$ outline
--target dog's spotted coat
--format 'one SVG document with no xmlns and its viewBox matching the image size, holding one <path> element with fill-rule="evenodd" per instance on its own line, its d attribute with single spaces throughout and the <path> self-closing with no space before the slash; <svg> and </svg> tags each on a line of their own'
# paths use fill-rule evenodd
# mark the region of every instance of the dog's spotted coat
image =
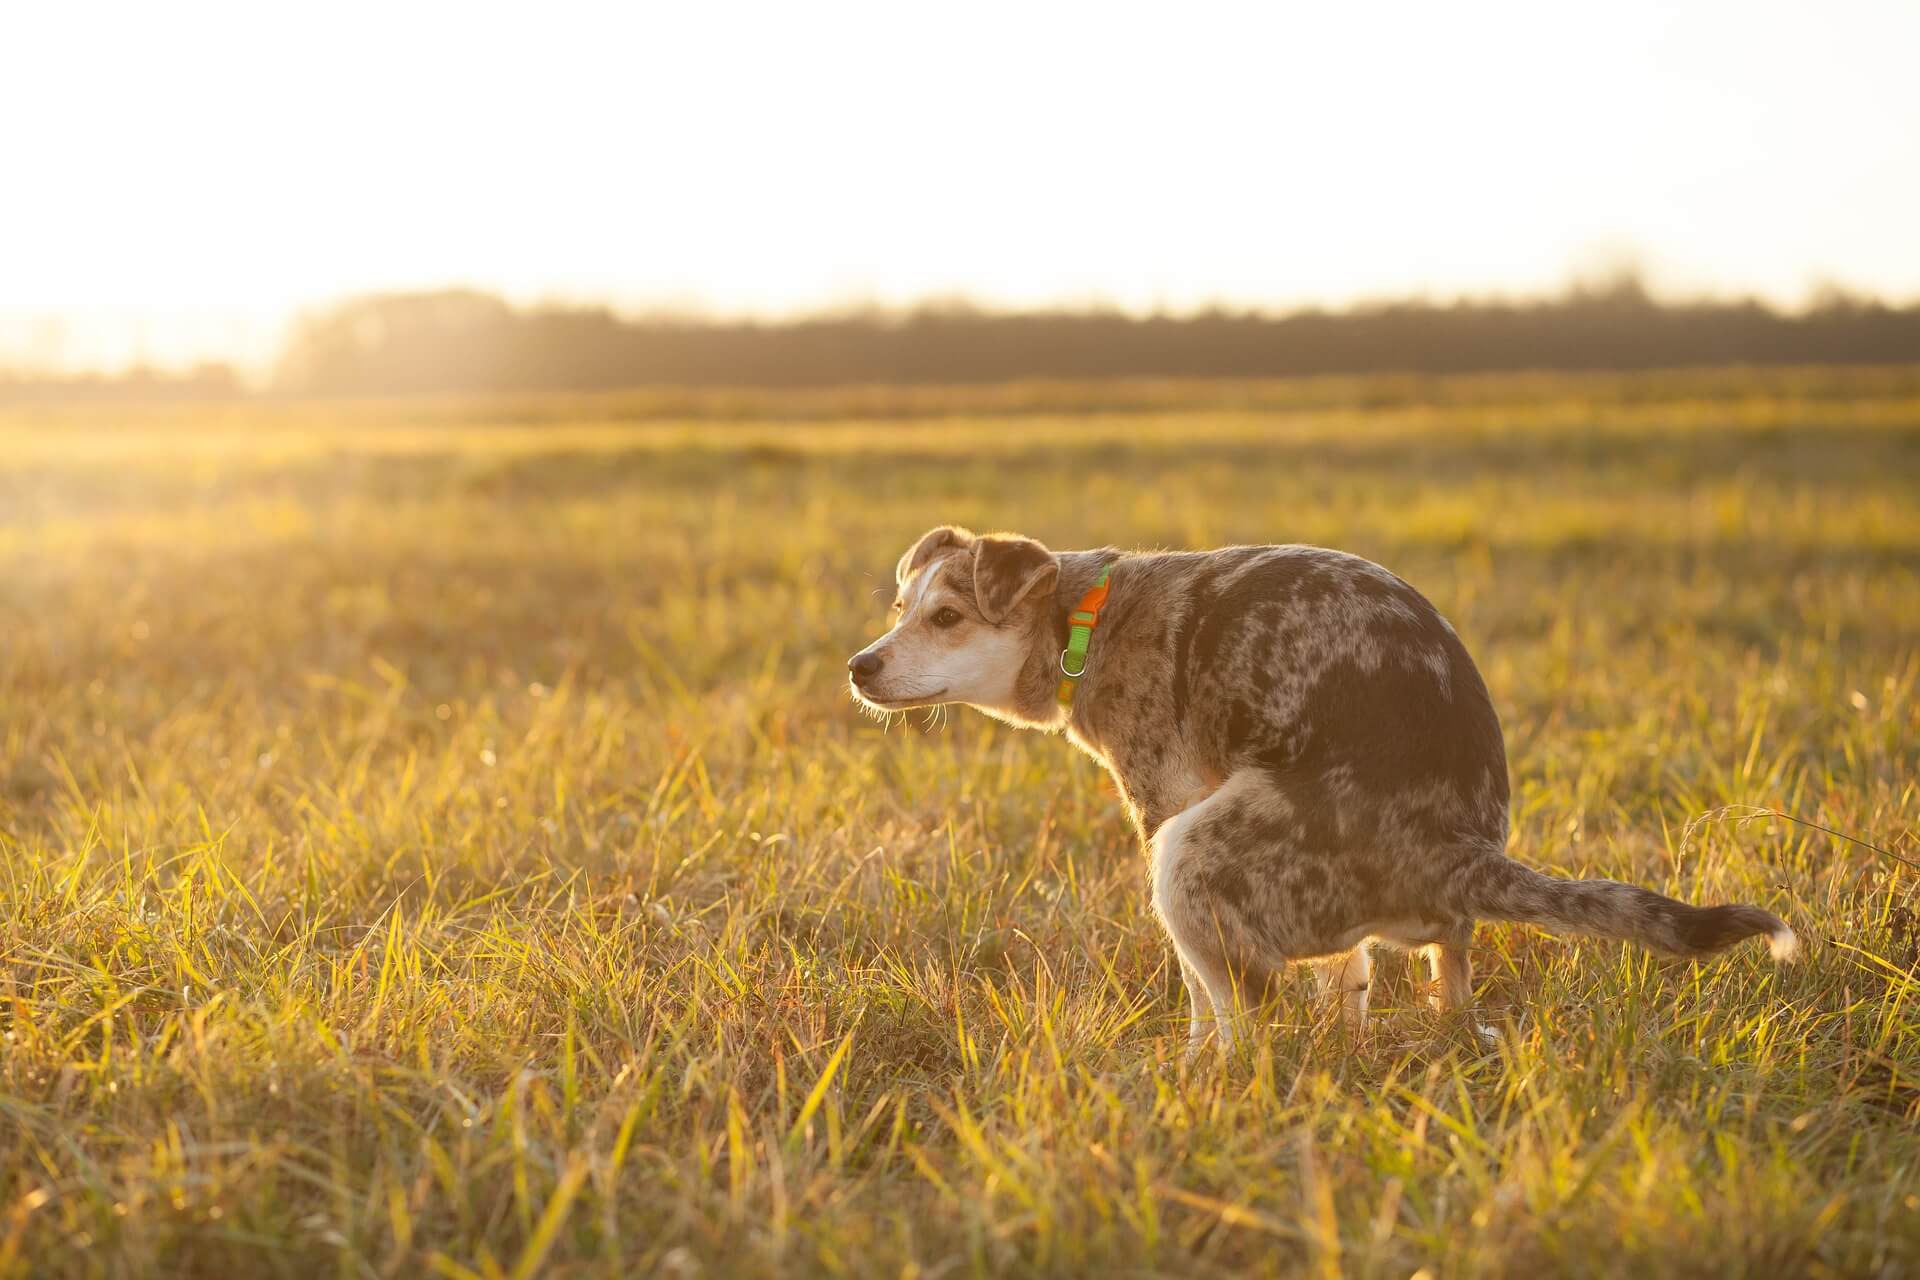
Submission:
<svg viewBox="0 0 1920 1280">
<path fill-rule="evenodd" d="M 1625 883 L 1544 876 L 1507 858 L 1509 784 L 1502 734 L 1484 682 L 1453 629 L 1418 591 L 1377 564 L 1337 551 L 1301 546 L 1235 547 L 1206 553 L 1051 552 L 1031 539 L 932 529 L 898 563 L 897 625 L 851 661 L 856 696 L 881 710 L 963 701 L 1013 723 L 1063 732 L 1110 769 L 1150 855 L 1154 904 L 1176 947 L 1191 1002 L 1194 1046 L 1213 1032 L 1230 1041 L 1236 1004 L 1262 998 L 1269 980 L 1288 961 L 1314 960 L 1322 989 L 1337 988 L 1354 1020 L 1365 1015 L 1369 940 L 1427 950 L 1441 1008 L 1466 1009 L 1471 990 L 1468 952 L 1476 919 L 1522 921 L 1697 957 L 1764 933 L 1780 958 L 1792 953 L 1795 935 L 1776 916 L 1752 906 L 1693 907 Z M 1055 700 L 1069 610 L 1110 564 L 1110 592 L 1070 709 Z"/>
</svg>

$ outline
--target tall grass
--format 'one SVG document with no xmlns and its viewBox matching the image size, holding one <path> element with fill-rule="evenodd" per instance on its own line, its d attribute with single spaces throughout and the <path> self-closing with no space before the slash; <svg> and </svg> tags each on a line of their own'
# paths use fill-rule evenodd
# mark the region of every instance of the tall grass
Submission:
<svg viewBox="0 0 1920 1280">
<path fill-rule="evenodd" d="M 614 401 L 540 406 L 268 405 L 158 421 L 78 414 L 0 424 L 0 1275 L 1267 1274 L 1897 1274 L 1920 1266 L 1920 939 L 1910 867 L 1781 819 L 1688 823 L 1721 805 L 1768 806 L 1920 859 L 1920 398 L 1891 375 L 1804 375 L 1792 381 L 1526 379 L 1331 400 L 1282 386 L 1226 404 L 1161 391 L 1100 412 L 1094 392 L 904 417 L 629 415 Z M 893 558 L 937 520 L 1022 529 L 1060 546 L 1316 540 L 1377 557 L 1432 595 L 1478 655 L 1507 728 L 1515 785 L 1515 855 L 1543 868 L 1630 878 L 1697 901 L 1750 900 L 1782 912 L 1810 944 L 1803 964 L 1776 970 L 1756 950 L 1689 967 L 1619 947 L 1487 926 L 1475 947 L 1480 1004 L 1504 1035 L 1485 1052 L 1424 1011 L 1405 965 L 1382 963 L 1371 1029 L 1352 1038 L 1301 984 L 1244 1056 L 1183 1064 L 1182 993 L 1145 897 L 1145 868 L 1107 783 L 1063 744 L 967 716 L 878 727 L 847 706 L 840 663 L 880 625 Z"/>
</svg>

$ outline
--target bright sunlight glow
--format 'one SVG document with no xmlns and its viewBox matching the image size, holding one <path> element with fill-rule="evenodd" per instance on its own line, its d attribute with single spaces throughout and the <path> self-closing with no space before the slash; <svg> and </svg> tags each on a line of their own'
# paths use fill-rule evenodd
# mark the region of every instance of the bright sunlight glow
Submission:
<svg viewBox="0 0 1920 1280">
<path fill-rule="evenodd" d="M 1609 256 L 1634 255 L 1664 289 L 1754 293 L 1792 304 L 1825 280 L 1904 300 L 1920 289 L 1920 95 L 1912 86 L 1920 6 L 1904 0 L 1783 4 L 1630 0 L 1616 5 L 615 4 L 18 4 L 0 18 L 0 358 L 69 365 L 269 356 L 290 311 L 364 290 L 472 285 L 525 301 L 549 298 L 762 313 L 959 294 L 1002 305 L 1103 302 L 1131 308 L 1344 303 L 1381 295 L 1545 292 Z"/>
</svg>

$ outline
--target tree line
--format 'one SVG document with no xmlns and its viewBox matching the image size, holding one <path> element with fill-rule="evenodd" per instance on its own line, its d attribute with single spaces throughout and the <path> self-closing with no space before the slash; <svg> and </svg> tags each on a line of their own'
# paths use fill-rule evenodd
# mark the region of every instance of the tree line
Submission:
<svg viewBox="0 0 1920 1280">
<path fill-rule="evenodd" d="M 1000 312 L 961 305 L 930 305 L 898 313 L 870 310 L 775 322 L 620 317 L 606 308 L 515 308 L 493 296 L 465 291 L 362 298 L 309 317 L 298 325 L 275 377 L 281 390 L 310 394 L 584 390 L 655 386 L 816 387 L 849 384 L 983 383 L 1022 379 L 1247 378 L 1391 372 L 1439 374 L 1517 370 L 1630 370 L 1732 364 L 1893 364 L 1920 361 L 1920 305 L 1896 307 L 1836 294 L 1801 312 L 1784 312 L 1753 301 L 1660 302 L 1632 279 L 1529 302 L 1394 303 L 1339 311 L 1305 310 L 1282 315 L 1219 309 L 1181 316 L 1095 311 Z"/>
<path fill-rule="evenodd" d="M 1621 371 L 1725 365 L 1906 364 L 1920 362 L 1920 303 L 1897 306 L 1834 292 L 1801 311 L 1786 311 L 1751 300 L 1662 301 L 1630 276 L 1530 301 L 1395 302 L 1335 311 L 1308 309 L 1283 314 L 1215 309 L 1184 315 L 1135 315 L 1109 310 L 997 311 L 949 302 L 898 311 L 852 310 L 781 321 L 622 316 L 602 306 L 516 306 L 486 293 L 464 290 L 362 296 L 305 316 L 295 324 L 271 377 L 270 390 L 296 396 L 578 391 L 655 387 L 807 388 L 865 384 L 932 385 L 1043 379 L 1172 378 L 1247 379 L 1330 374 L 1444 374 L 1528 370 Z M 240 394 L 240 379 L 220 365 L 173 376 L 142 369 L 117 378 L 94 375 L 53 379 L 0 374 L 0 400 L 25 396 L 181 398 Z"/>
</svg>

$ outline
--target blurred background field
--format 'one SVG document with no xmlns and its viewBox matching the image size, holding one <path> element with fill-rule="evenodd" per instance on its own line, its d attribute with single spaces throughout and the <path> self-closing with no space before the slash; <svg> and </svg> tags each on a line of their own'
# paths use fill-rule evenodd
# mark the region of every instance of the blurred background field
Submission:
<svg viewBox="0 0 1920 1280">
<path fill-rule="evenodd" d="M 1911 367 L 607 393 L 592 395 L 16 407 L 0 423 L 0 1274 L 1109 1274 L 1603 1274 L 1898 1274 L 1920 1267 L 1920 956 L 1913 866 L 1920 849 L 1920 376 Z M 847 702 L 842 661 L 882 626 L 894 558 L 926 526 L 1012 527 L 1061 548 L 1313 541 L 1375 557 L 1427 592 L 1476 653 L 1506 726 L 1515 790 L 1514 855 L 1544 868 L 1633 879 L 1692 900 L 1749 900 L 1783 913 L 1809 944 L 1804 964 L 1779 971 L 1748 951 L 1695 967 L 1509 928 L 1483 928 L 1474 959 L 1499 1048 L 1484 1053 L 1421 1010 L 1404 965 L 1383 963 L 1373 1028 L 1352 1040 L 1300 988 L 1245 1060 L 1182 1065 L 1179 981 L 1146 900 L 1144 864 L 1109 785 L 1062 741 L 1005 730 L 969 713 L 875 725 Z M 1779 820 L 1689 822 L 1725 805 L 1772 807 L 1879 844 L 1888 856 Z"/>
</svg>

